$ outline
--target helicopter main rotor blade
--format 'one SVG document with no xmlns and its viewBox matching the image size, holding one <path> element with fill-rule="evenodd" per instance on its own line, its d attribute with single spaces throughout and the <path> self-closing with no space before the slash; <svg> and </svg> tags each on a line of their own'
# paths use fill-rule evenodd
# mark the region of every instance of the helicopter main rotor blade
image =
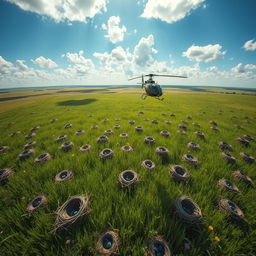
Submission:
<svg viewBox="0 0 256 256">
<path fill-rule="evenodd" d="M 142 75 L 140 76 L 128 79 L 129 81 L 132 80 L 140 78 L 142 78 Z"/>
<path fill-rule="evenodd" d="M 144 76 L 150 76 L 152 77 L 155 76 L 170 77 L 183 78 L 188 78 L 186 76 L 182 76 L 170 75 L 162 75 L 154 74 L 151 74 L 147 75 Z"/>
</svg>

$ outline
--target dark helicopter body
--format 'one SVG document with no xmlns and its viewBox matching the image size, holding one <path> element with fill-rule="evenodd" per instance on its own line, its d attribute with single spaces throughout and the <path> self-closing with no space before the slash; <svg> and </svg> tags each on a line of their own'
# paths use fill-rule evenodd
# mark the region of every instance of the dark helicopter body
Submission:
<svg viewBox="0 0 256 256">
<path fill-rule="evenodd" d="M 149 75 L 144 75 L 137 77 L 135 77 L 128 80 L 138 79 L 136 78 L 141 78 L 142 80 L 142 82 L 138 84 L 141 84 L 142 88 L 144 88 L 146 93 L 144 94 L 142 94 L 142 98 L 144 99 L 148 96 L 154 97 L 160 100 L 164 100 L 162 99 L 164 98 L 160 99 L 160 98 L 162 95 L 163 94 L 162 89 L 158 83 L 157 83 L 153 80 L 153 76 L 158 76 L 171 77 L 186 78 L 188 77 L 182 76 L 165 75 L 147 74 Z M 145 76 L 149 76 L 149 79 L 145 81 L 144 82 L 144 77 L 147 77 Z"/>
</svg>

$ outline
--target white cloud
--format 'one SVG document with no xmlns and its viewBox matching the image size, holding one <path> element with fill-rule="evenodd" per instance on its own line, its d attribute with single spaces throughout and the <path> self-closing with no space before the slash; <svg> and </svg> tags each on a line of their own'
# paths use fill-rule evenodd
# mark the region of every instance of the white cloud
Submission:
<svg viewBox="0 0 256 256">
<path fill-rule="evenodd" d="M 126 28 L 124 25 L 119 27 L 120 21 L 120 17 L 118 16 L 111 16 L 108 21 L 108 24 L 102 24 L 102 28 L 103 30 L 107 30 L 107 35 L 104 36 L 109 39 L 111 42 L 115 44 L 115 43 L 123 41 L 125 32 L 126 32 Z"/>
<path fill-rule="evenodd" d="M 0 57 L 0 75 L 3 75 L 8 73 L 13 69 L 13 65 L 12 63 L 7 61 L 1 56 Z"/>
<path fill-rule="evenodd" d="M 246 64 L 245 67 L 245 69 L 254 70 L 256 70 L 256 65 L 252 64 Z"/>
<path fill-rule="evenodd" d="M 61 22 L 66 20 L 70 22 L 75 21 L 86 22 L 86 18 L 93 18 L 97 14 L 103 12 L 101 11 L 106 11 L 106 5 L 108 2 L 108 0 L 6 0 L 15 4 L 24 10 L 36 13 L 40 15 L 47 16 L 53 19 L 57 22 Z"/>
<path fill-rule="evenodd" d="M 168 23 L 173 23 L 184 18 L 189 15 L 192 11 L 198 8 L 205 0 L 148 0 L 148 1 L 145 8 L 143 13 L 141 16 L 145 18 L 154 18 L 159 19 Z"/>
<path fill-rule="evenodd" d="M 29 69 L 27 65 L 24 64 L 25 61 L 23 60 L 16 60 L 16 64 L 19 70 L 24 71 L 28 70 Z"/>
<path fill-rule="evenodd" d="M 50 69 L 55 68 L 58 66 L 55 62 L 48 58 L 48 59 L 42 56 L 41 56 L 36 59 L 35 60 L 31 59 L 32 62 L 42 68 L 46 68 Z"/>
<path fill-rule="evenodd" d="M 192 60 L 199 62 L 211 62 L 217 60 L 223 56 L 226 52 L 221 52 L 221 50 L 222 46 L 218 44 L 213 45 L 209 44 L 211 45 L 203 46 L 198 46 L 192 45 L 190 48 L 189 47 L 185 53 L 184 51 L 182 55 Z"/>
<path fill-rule="evenodd" d="M 217 73 L 218 71 L 218 67 L 214 66 L 212 66 L 207 69 L 209 72 Z"/>
<path fill-rule="evenodd" d="M 239 64 L 231 69 L 232 72 L 237 73 L 245 73 L 244 65 L 241 63 L 239 63 Z"/>
<path fill-rule="evenodd" d="M 243 48 L 247 51 L 256 51 L 256 43 L 254 39 L 250 40 L 246 42 L 245 43 L 243 46 Z"/>
</svg>

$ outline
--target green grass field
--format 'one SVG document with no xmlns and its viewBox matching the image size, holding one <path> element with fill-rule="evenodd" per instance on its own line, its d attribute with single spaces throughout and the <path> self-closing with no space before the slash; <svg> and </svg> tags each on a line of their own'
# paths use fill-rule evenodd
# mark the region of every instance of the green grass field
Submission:
<svg viewBox="0 0 256 256">
<path fill-rule="evenodd" d="M 148 238 L 158 234 L 164 237 L 171 249 L 173 255 L 213 255 L 252 256 L 256 254 L 256 221 L 255 217 L 256 201 L 255 188 L 248 186 L 232 175 L 232 171 L 237 170 L 243 171 L 256 182 L 255 163 L 249 164 L 238 153 L 245 152 L 255 157 L 256 141 L 250 141 L 250 146 L 246 147 L 238 143 L 235 139 L 246 134 L 256 137 L 256 96 L 232 95 L 192 92 L 173 92 L 167 89 L 164 102 L 149 98 L 145 100 L 140 99 L 140 89 L 119 89 L 85 92 L 68 92 L 58 93 L 61 87 L 49 95 L 4 100 L 0 101 L 0 146 L 10 146 L 9 150 L 5 153 L 0 154 L 0 168 L 12 168 L 15 172 L 5 184 L 0 185 L 0 256 L 17 255 L 96 255 L 95 246 L 100 234 L 109 229 L 116 230 L 120 236 L 119 256 L 144 256 Z M 55 211 L 72 195 L 89 194 L 91 211 L 83 220 L 82 224 L 76 225 L 67 231 L 61 231 L 54 234 L 50 232 L 54 229 Z M 175 214 L 173 208 L 174 199 L 183 195 L 190 196 L 201 208 L 204 220 L 201 226 L 185 225 Z M 237 204 L 245 213 L 245 223 L 239 224 L 232 222 L 227 214 L 218 208 L 218 201 L 223 198 L 228 198 Z M 139 182 L 134 190 L 122 189 L 118 182 L 118 175 L 127 168 L 136 171 L 139 176 Z M 191 178 L 188 183 L 175 183 L 168 173 L 169 165 L 180 164 L 190 172 Z M 31 200 L 41 194 L 47 194 L 49 200 L 47 205 L 30 216 L 25 209 Z M 232 155 L 237 159 L 236 164 L 228 164 L 226 160 L 220 157 L 221 150 L 218 145 L 219 141 L 226 141 L 233 146 Z M 26 142 L 36 140 L 35 154 L 25 161 L 17 160 Z M 217 183 L 220 178 L 226 178 L 235 183 L 240 190 L 241 194 L 234 194 L 220 188 Z M 65 169 L 73 169 L 74 179 L 58 184 L 54 182 L 55 175 Z M 68 141 L 74 142 L 74 146 L 69 152 L 64 152 L 59 149 L 61 143 L 55 142 L 56 137 L 63 134 L 68 135 Z M 195 167 L 182 161 L 182 156 L 188 152 L 198 158 L 199 166 Z M 114 152 L 114 158 L 104 161 L 99 160 L 99 152 L 105 148 L 111 148 Z M 97 137 L 103 135 L 106 129 L 112 129 L 115 133 L 109 136 L 109 142 L 104 144 L 96 144 Z M 155 152 L 157 146 L 163 146 L 169 149 L 169 157 L 163 161 Z M 42 164 L 34 163 L 35 157 L 47 151 L 53 158 Z M 140 163 L 146 159 L 151 159 L 156 165 L 155 171 L 149 171 L 142 168 Z M 188 120 L 186 135 L 178 134 L 177 129 L 182 120 Z M 36 132 L 36 137 L 29 141 L 24 138 L 33 126 L 41 126 Z M 198 143 L 202 150 L 191 153 L 186 144 L 191 141 Z M 93 145 L 90 152 L 80 153 L 78 148 L 84 144 Z M 217 121 L 220 132 L 211 131 L 209 120 Z M 145 136 L 153 136 L 157 142 L 153 145 L 144 144 Z M 120 147 L 127 144 L 133 147 L 133 152 L 128 153 L 122 152 Z M 205 140 L 196 137 L 194 132 L 199 130 L 205 133 Z M 171 135 L 168 139 L 160 135 L 160 130 L 168 130 Z M 9 92 L 1 94 L 1 98 L 22 94 Z M 141 133 L 137 133 L 134 128 L 140 124 L 145 130 Z M 76 130 L 84 129 L 85 133 L 80 136 L 75 135 Z M 118 136 L 122 133 L 128 133 L 129 137 L 125 140 Z M 63 129 L 66 123 L 73 123 L 72 129 Z M 39 92 L 27 91 L 21 95 L 31 95 Z M 18 136 L 10 137 L 14 131 L 22 131 Z M 192 122 L 200 123 L 201 128 L 193 127 Z M 118 131 L 112 127 L 116 124 L 122 125 Z M 184 242 L 189 243 L 190 249 L 184 249 Z M 99 129 L 90 129 L 95 124 L 99 125 Z M 130 125 L 128 120 L 135 120 L 135 125 Z M 154 119 L 159 121 L 158 125 L 150 122 Z M 57 123 L 50 123 L 51 119 L 58 119 Z M 173 124 L 166 124 L 165 120 L 170 120 Z M 235 125 L 240 125 L 244 128 L 239 130 Z M 143 111 L 144 115 L 138 115 L 138 111 Z M 175 117 L 170 117 L 170 113 L 175 113 Z M 40 93 L 50 92 L 44 89 Z M 186 118 L 192 115 L 192 121 Z M 143 121 L 147 117 L 151 121 Z M 101 122 L 107 118 L 108 122 Z M 121 117 L 121 121 L 114 120 Z"/>
</svg>

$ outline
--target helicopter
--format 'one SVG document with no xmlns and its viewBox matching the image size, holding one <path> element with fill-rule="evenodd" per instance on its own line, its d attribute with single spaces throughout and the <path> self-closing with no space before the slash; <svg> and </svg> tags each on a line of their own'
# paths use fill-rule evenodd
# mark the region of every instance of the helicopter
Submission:
<svg viewBox="0 0 256 256">
<path fill-rule="evenodd" d="M 163 100 L 165 98 L 160 98 L 162 95 L 163 94 L 162 89 L 159 84 L 154 81 L 153 78 L 155 76 L 169 77 L 184 78 L 188 78 L 185 76 L 165 75 L 155 74 L 151 74 L 143 75 L 139 76 L 128 79 L 129 81 L 135 79 L 141 78 L 142 79 L 141 83 L 137 83 L 142 85 L 141 86 L 142 90 L 143 88 L 145 89 L 145 93 L 142 94 L 141 98 L 144 99 L 146 99 L 148 95 L 149 96 L 153 97 L 159 100 Z M 149 79 L 145 81 L 144 82 L 144 77 L 149 77 Z"/>
</svg>

